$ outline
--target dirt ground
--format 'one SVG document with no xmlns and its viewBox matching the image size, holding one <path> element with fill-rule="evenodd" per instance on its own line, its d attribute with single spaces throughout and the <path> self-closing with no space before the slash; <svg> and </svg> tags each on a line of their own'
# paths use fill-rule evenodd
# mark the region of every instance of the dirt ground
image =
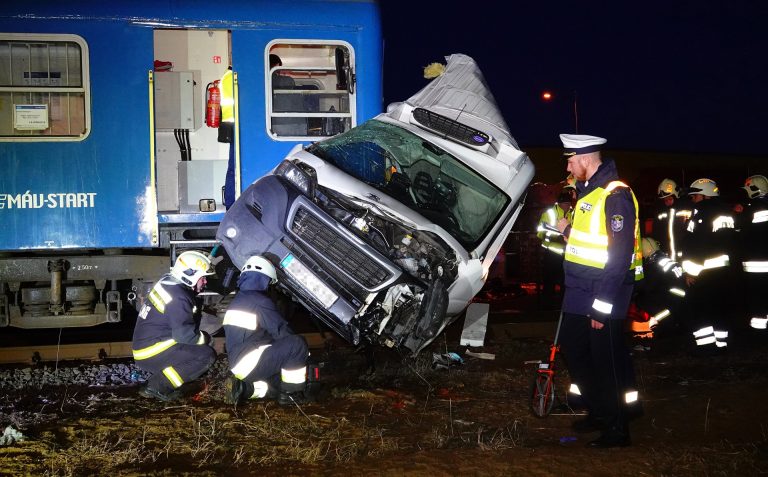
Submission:
<svg viewBox="0 0 768 477">
<path fill-rule="evenodd" d="M 768 473 L 767 357 L 764 337 L 746 339 L 721 357 L 693 357 L 682 351 L 674 339 L 660 340 L 651 351 L 634 355 L 644 414 L 632 422 L 632 447 L 602 450 L 584 448 L 586 443 L 597 436 L 573 434 L 569 425 L 576 417 L 562 411 L 541 419 L 531 414 L 529 390 L 535 366 L 524 362 L 546 358 L 549 341 L 544 338 L 509 338 L 489 331 L 484 348 L 472 349 L 495 355 L 494 361 L 466 356 L 455 332 L 450 330 L 417 358 L 404 357 L 392 350 L 378 349 L 375 355 L 375 372 L 368 374 L 365 354 L 336 341 L 312 354 L 323 362 L 324 396 L 320 403 L 282 408 L 274 402 L 249 402 L 236 407 L 223 403 L 224 356 L 204 380 L 203 387 L 180 402 L 167 404 L 138 397 L 135 387 L 48 388 L 6 393 L 0 414 L 3 427 L 14 424 L 28 439 L 0 448 L 0 474 L 5 475 L 412 475 L 641 476 L 750 476 Z M 466 362 L 448 369 L 432 369 L 433 353 L 458 352 Z M 561 397 L 568 381 L 564 368 L 556 376 Z"/>
</svg>

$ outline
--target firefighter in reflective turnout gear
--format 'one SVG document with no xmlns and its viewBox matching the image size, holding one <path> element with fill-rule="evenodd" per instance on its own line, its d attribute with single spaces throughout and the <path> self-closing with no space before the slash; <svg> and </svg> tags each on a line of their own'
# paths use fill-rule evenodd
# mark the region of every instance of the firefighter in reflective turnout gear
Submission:
<svg viewBox="0 0 768 477">
<path fill-rule="evenodd" d="M 682 267 L 668 256 L 660 247 L 659 242 L 650 237 L 643 237 L 641 243 L 643 258 L 643 267 L 644 279 L 636 286 L 635 303 L 641 310 L 648 314 L 648 321 L 643 323 L 632 323 L 632 330 L 638 335 L 645 332 L 648 339 L 652 338 L 654 333 L 660 329 L 668 329 L 671 325 L 670 317 L 679 315 L 683 304 L 683 299 L 686 295 Z M 641 338 L 639 343 L 645 351 L 649 350 L 649 342 Z M 641 350 L 636 345 L 635 350 Z M 659 326 L 663 321 L 664 325 Z"/>
<path fill-rule="evenodd" d="M 204 288 L 207 281 L 206 277 L 214 273 L 209 256 L 199 251 L 185 251 L 179 255 L 169 273 L 163 276 L 154 286 L 148 296 L 149 303 L 143 305 L 139 313 L 133 335 L 133 356 L 139 368 L 153 373 L 146 386 L 139 391 L 141 395 L 167 401 L 181 397 L 179 387 L 198 378 L 206 372 L 215 361 L 217 355 L 210 345 L 211 337 L 199 329 L 195 298 Z"/>
<path fill-rule="evenodd" d="M 563 258 L 565 247 L 565 241 L 562 235 L 557 230 L 558 219 L 565 218 L 571 223 L 573 214 L 571 197 L 567 190 L 563 190 L 558 197 L 556 203 L 542 213 L 537 228 L 537 236 L 541 241 L 541 245 L 545 250 L 543 258 L 543 272 L 542 283 L 543 289 L 542 298 L 543 304 L 548 305 L 553 304 L 555 300 L 556 287 L 563 288 Z"/>
<path fill-rule="evenodd" d="M 230 369 L 233 375 L 226 383 L 228 402 L 235 404 L 247 399 L 276 398 L 280 404 L 302 403 L 314 398 L 316 389 L 307 385 L 307 369 L 308 347 L 303 337 L 294 333 L 277 310 L 275 304 L 267 294 L 268 286 L 277 282 L 276 270 L 272 263 L 262 256 L 251 256 L 243 266 L 238 281 L 239 290 L 228 309 L 223 322 Z"/>
<path fill-rule="evenodd" d="M 659 185 L 657 189 L 658 205 L 650 219 L 650 224 L 646 221 L 645 236 L 652 236 L 658 240 L 661 249 L 673 260 L 678 261 L 682 260 L 683 252 L 680 247 L 680 236 L 684 233 L 686 223 L 691 214 L 691 206 L 688 200 L 680 197 L 680 188 L 674 180 L 666 178 Z"/>
<path fill-rule="evenodd" d="M 762 175 L 754 175 L 746 179 L 744 188 L 750 200 L 741 215 L 742 219 L 740 234 L 740 249 L 742 253 L 742 266 L 746 281 L 747 303 L 751 328 L 765 331 L 768 327 L 768 301 L 763 294 L 768 288 L 768 179 Z"/>
<path fill-rule="evenodd" d="M 731 275 L 729 268 L 730 260 L 729 251 L 733 249 L 734 219 L 731 211 L 727 204 L 721 200 L 719 189 L 714 181 L 706 178 L 695 180 L 691 185 L 689 191 L 693 204 L 693 212 L 682 240 L 685 256 L 682 265 L 689 290 L 687 299 L 690 306 L 690 318 L 696 351 L 711 352 L 727 346 L 728 338 L 728 318 L 731 308 L 729 301 L 731 295 L 728 291 Z"/>
<path fill-rule="evenodd" d="M 643 277 L 637 201 L 630 187 L 619 181 L 615 163 L 611 160 L 602 161 L 600 148 L 607 140 L 592 136 L 564 134 L 560 136 L 565 148 L 564 154 L 568 161 L 568 170 L 577 180 L 578 201 L 575 206 L 573 224 L 562 218 L 557 226 L 567 237 L 565 256 L 565 291 L 561 332 L 561 342 L 572 383 L 571 391 L 580 394 L 589 414 L 586 419 L 573 423 L 577 432 L 601 431 L 600 437 L 590 442 L 587 446 L 600 448 L 630 445 L 627 411 L 629 402 L 634 407 L 638 405 L 631 360 L 624 342 L 624 326 L 635 282 Z"/>
</svg>

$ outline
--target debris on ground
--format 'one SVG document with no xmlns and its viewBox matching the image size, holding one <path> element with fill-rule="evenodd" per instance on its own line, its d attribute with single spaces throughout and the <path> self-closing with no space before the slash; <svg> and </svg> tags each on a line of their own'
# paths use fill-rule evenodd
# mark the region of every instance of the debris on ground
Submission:
<svg viewBox="0 0 768 477">
<path fill-rule="evenodd" d="M 466 355 L 472 357 L 480 359 L 489 360 L 495 360 L 495 354 L 483 352 L 473 352 L 468 349 L 465 352 Z"/>
<path fill-rule="evenodd" d="M 432 362 L 432 369 L 446 369 L 464 364 L 464 360 L 461 356 L 454 352 L 449 352 L 440 354 L 438 353 L 433 353 Z"/>
</svg>

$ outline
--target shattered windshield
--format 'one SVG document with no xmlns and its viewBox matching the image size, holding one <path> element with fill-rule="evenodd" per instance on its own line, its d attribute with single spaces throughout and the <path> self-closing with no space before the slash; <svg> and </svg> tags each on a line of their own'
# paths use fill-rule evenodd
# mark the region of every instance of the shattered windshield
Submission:
<svg viewBox="0 0 768 477">
<path fill-rule="evenodd" d="M 371 120 L 347 132 L 310 146 L 307 150 L 360 180 L 396 199 L 445 229 L 468 250 L 473 250 L 496 221 L 510 199 L 507 195 L 447 152 L 402 128 L 376 120 Z"/>
</svg>

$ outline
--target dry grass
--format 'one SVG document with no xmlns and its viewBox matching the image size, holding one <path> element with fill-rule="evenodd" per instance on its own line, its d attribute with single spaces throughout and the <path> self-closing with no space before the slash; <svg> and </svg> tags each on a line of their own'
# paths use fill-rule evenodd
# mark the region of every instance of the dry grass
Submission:
<svg viewBox="0 0 768 477">
<path fill-rule="evenodd" d="M 80 419 L 53 432 L 46 432 L 32 443 L 23 443 L 15 447 L 14 458 L 26 457 L 25 462 L 13 475 L 33 474 L 54 476 L 107 475 L 122 474 L 125 469 L 187 469 L 191 472 L 209 469 L 245 468 L 255 465 L 275 465 L 286 463 L 316 464 L 326 462 L 347 462 L 362 457 L 376 457 L 398 449 L 398 438 L 387 435 L 386 429 L 366 425 L 362 421 L 354 423 L 346 418 L 331 419 L 316 415 L 309 415 L 268 404 L 246 405 L 243 410 L 210 411 L 184 406 L 163 410 L 163 415 L 153 415 L 143 419 L 127 417 L 122 421 Z M 5 456 L 0 452 L 0 467 L 10 469 L 5 464 L 12 453 L 6 449 Z"/>
</svg>

